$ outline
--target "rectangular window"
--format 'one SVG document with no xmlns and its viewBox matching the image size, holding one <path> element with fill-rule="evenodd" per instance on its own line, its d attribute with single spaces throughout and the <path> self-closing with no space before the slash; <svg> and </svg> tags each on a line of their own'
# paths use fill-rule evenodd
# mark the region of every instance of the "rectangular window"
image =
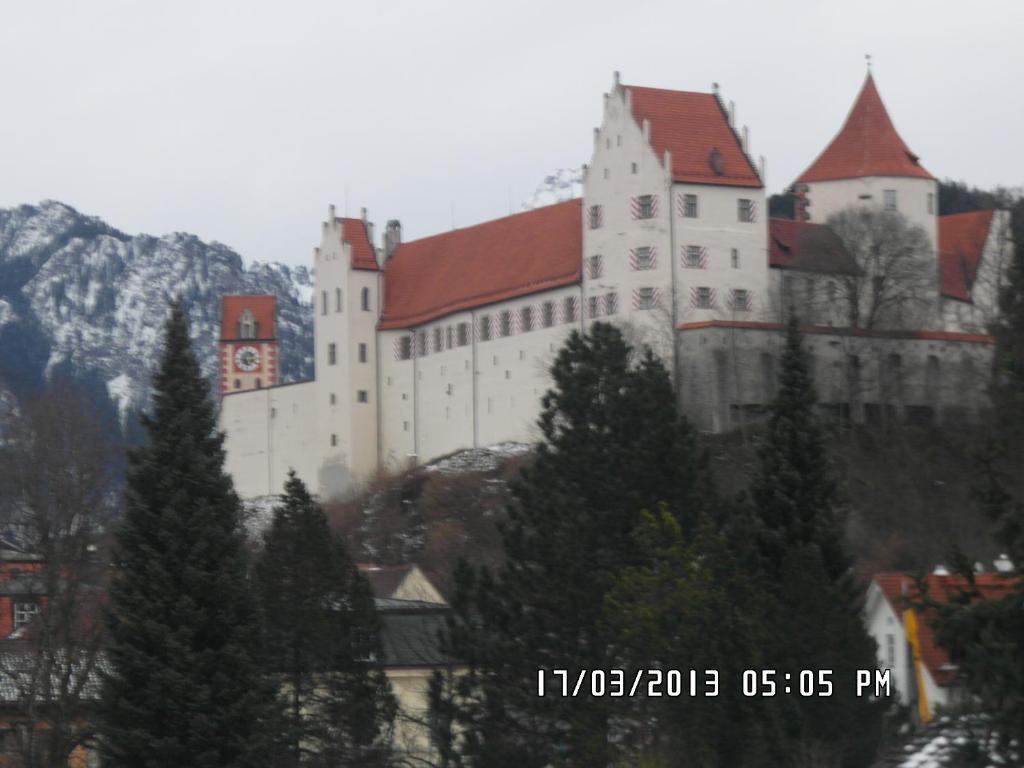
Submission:
<svg viewBox="0 0 1024 768">
<path fill-rule="evenodd" d="M 631 163 L 631 171 L 634 176 L 638 173 L 638 165 L 636 162 L 632 162 L 634 163 Z"/>
<path fill-rule="evenodd" d="M 457 327 L 457 346 L 466 346 L 469 342 L 469 325 L 465 322 L 460 322 Z"/>
<path fill-rule="evenodd" d="M 425 357 L 428 353 L 428 345 L 427 334 L 425 330 L 421 330 L 416 333 L 417 343 L 417 355 L 420 357 Z"/>
<path fill-rule="evenodd" d="M 897 210 L 897 197 L 896 190 L 883 190 L 883 201 L 884 209 L 888 211 L 893 211 Z"/>
<path fill-rule="evenodd" d="M 399 338 L 398 345 L 398 356 L 400 360 L 409 360 L 412 355 L 412 337 L 407 335 Z"/>
<path fill-rule="evenodd" d="M 327 291 L 321 291 L 321 314 L 326 315 L 328 312 L 328 296 Z"/>
<path fill-rule="evenodd" d="M 600 228 L 603 223 L 603 213 L 601 205 L 592 205 L 588 210 L 588 226 L 592 229 Z"/>
<path fill-rule="evenodd" d="M 358 346 L 358 358 L 360 363 L 366 363 L 368 356 L 368 347 L 366 343 L 360 343 Z"/>
<path fill-rule="evenodd" d="M 930 215 L 935 213 L 934 198 L 934 193 L 927 193 L 927 211 Z"/>
<path fill-rule="evenodd" d="M 740 264 L 739 255 L 739 251 L 735 248 L 731 248 L 731 268 L 735 269 L 739 268 Z"/>
<path fill-rule="evenodd" d="M 639 247 L 632 250 L 632 265 L 634 270 L 647 270 L 652 269 L 655 265 L 654 250 L 650 247 Z"/>
<path fill-rule="evenodd" d="M 749 199 L 738 199 L 738 221 L 746 223 L 750 223 L 756 221 L 755 206 L 753 200 Z"/>
<path fill-rule="evenodd" d="M 687 245 L 685 251 L 685 257 L 684 266 L 688 268 L 704 268 L 706 264 L 705 255 L 705 250 L 701 246 L 695 245 Z"/>
<path fill-rule="evenodd" d="M 330 365 L 335 365 L 337 361 L 337 348 L 335 343 L 329 343 L 327 351 L 328 363 Z"/>
<path fill-rule="evenodd" d="M 696 194 L 683 194 L 683 216 L 686 218 L 698 218 L 698 199 Z"/>
<path fill-rule="evenodd" d="M 488 341 L 492 338 L 491 317 L 485 315 L 480 318 L 479 328 L 480 341 Z"/>
<path fill-rule="evenodd" d="M 564 322 L 574 322 L 578 320 L 577 313 L 577 301 L 576 297 L 570 296 L 565 298 L 564 305 Z"/>
<path fill-rule="evenodd" d="M 700 308 L 711 308 L 713 305 L 713 293 L 711 288 L 706 286 L 701 286 L 693 289 L 692 299 L 695 307 Z"/>
<path fill-rule="evenodd" d="M 502 337 L 509 337 L 512 333 L 512 314 L 510 310 L 501 311 L 499 318 L 499 332 Z"/>
<path fill-rule="evenodd" d="M 636 197 L 633 201 L 633 210 L 634 218 L 639 219 L 647 219 L 654 218 L 657 213 L 657 209 L 656 196 L 647 194 Z"/>
<path fill-rule="evenodd" d="M 601 255 L 594 255 L 588 259 L 588 277 L 591 279 L 601 278 L 603 274 L 603 261 Z"/>
<path fill-rule="evenodd" d="M 333 448 L 337 446 L 337 435 L 333 433 L 332 433 L 330 437 L 330 444 Z"/>
<path fill-rule="evenodd" d="M 368 390 L 357 390 L 357 403 L 368 403 Z"/>
<path fill-rule="evenodd" d="M 330 405 L 335 405 L 336 403 L 336 397 L 335 393 L 330 393 L 329 397 L 329 401 Z"/>
<path fill-rule="evenodd" d="M 592 296 L 588 298 L 588 307 L 589 317 L 592 319 L 599 317 L 599 298 L 596 296 Z"/>
<path fill-rule="evenodd" d="M 555 305 L 553 301 L 545 301 L 542 306 L 542 323 L 543 327 L 548 328 L 553 326 L 555 322 Z"/>
<path fill-rule="evenodd" d="M 449 325 L 445 327 L 446 347 L 447 349 L 451 349 L 453 347 L 454 333 L 452 326 Z"/>
<path fill-rule="evenodd" d="M 16 629 L 31 622 L 34 617 L 39 614 L 40 610 L 38 603 L 34 602 L 20 602 L 14 604 L 13 608 L 14 624 L 14 628 Z"/>
<path fill-rule="evenodd" d="M 654 309 L 657 305 L 657 293 L 654 287 L 643 287 L 635 290 L 634 296 L 635 298 L 634 304 L 636 309 L 643 310 Z"/>
<path fill-rule="evenodd" d="M 520 323 L 522 332 L 529 332 L 533 330 L 533 308 L 530 306 L 525 306 L 520 311 Z"/>
<path fill-rule="evenodd" d="M 613 315 L 617 313 L 618 309 L 618 294 L 613 292 L 605 295 L 605 313 L 608 315 Z"/>
<path fill-rule="evenodd" d="M 748 311 L 750 308 L 750 293 L 745 289 L 733 289 L 732 294 L 732 306 L 735 311 Z"/>
</svg>

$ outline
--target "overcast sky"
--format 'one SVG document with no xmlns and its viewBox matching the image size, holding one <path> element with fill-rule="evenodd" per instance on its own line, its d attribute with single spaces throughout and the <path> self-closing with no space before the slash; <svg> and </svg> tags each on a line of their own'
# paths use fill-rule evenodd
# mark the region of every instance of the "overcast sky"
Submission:
<svg viewBox="0 0 1024 768">
<path fill-rule="evenodd" d="M 464 226 L 517 211 L 547 173 L 587 162 L 603 98 L 617 68 L 626 83 L 705 92 L 717 80 L 725 99 L 736 101 L 738 124 L 750 125 L 752 154 L 766 156 L 769 192 L 782 189 L 813 159 L 839 128 L 865 75 L 864 53 L 871 52 L 879 90 L 901 135 L 931 173 L 983 186 L 1024 184 L 1024 91 L 1021 86 L 1024 1 L 802 0 L 511 2 L 397 2 L 176 0 L 172 2 L 0 0 L 0 208 L 56 198 L 130 233 L 188 231 L 229 244 L 247 259 L 308 264 L 329 202 L 354 215 L 365 205 L 381 231 L 387 218 L 400 218 L 407 240 L 447 229 Z"/>
</svg>

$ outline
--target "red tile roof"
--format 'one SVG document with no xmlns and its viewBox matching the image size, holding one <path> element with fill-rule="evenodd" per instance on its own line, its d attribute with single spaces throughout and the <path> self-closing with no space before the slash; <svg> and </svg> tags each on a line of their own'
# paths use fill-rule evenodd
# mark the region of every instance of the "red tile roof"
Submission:
<svg viewBox="0 0 1024 768">
<path fill-rule="evenodd" d="M 575 199 L 473 226 L 401 244 L 384 266 L 384 307 L 379 328 L 390 329 L 415 326 L 454 312 L 579 282 L 581 276 L 582 254 L 582 200 Z"/>
<path fill-rule="evenodd" d="M 257 336 L 262 339 L 273 339 L 276 335 L 275 319 L 276 315 L 276 298 L 272 295 L 229 295 L 222 298 L 221 340 L 230 340 L 239 338 L 238 322 L 245 309 L 249 309 L 253 314 L 258 324 Z"/>
<path fill-rule="evenodd" d="M 837 235 L 826 225 L 788 219 L 769 218 L 769 266 L 779 268 L 790 268 L 822 272 L 848 273 L 857 272 L 856 264 L 847 252 Z"/>
<path fill-rule="evenodd" d="M 650 123 L 650 142 L 660 160 L 667 149 L 671 154 L 673 180 L 677 182 L 753 187 L 762 187 L 763 183 L 741 146 L 739 139 L 729 124 L 727 116 L 717 96 L 713 94 L 669 90 L 632 86 L 622 86 L 630 92 L 633 114 L 639 124 L 645 117 Z M 721 159 L 721 173 L 716 173 L 711 164 L 711 154 L 717 148 Z"/>
<path fill-rule="evenodd" d="M 352 259 L 351 267 L 355 269 L 375 270 L 379 269 L 374 248 L 369 240 L 365 224 L 360 218 L 338 218 L 342 225 L 342 240 L 351 245 Z"/>
<path fill-rule="evenodd" d="M 841 130 L 828 146 L 796 181 L 801 183 L 875 176 L 933 178 L 918 162 L 917 156 L 912 153 L 897 133 L 877 90 L 873 77 L 869 74 Z"/>
<path fill-rule="evenodd" d="M 977 211 L 938 217 L 938 231 L 940 270 L 940 288 L 943 296 L 970 302 L 970 291 L 975 279 L 993 219 L 994 211 Z"/>
<path fill-rule="evenodd" d="M 922 660 L 938 685 L 948 685 L 956 677 L 956 668 L 951 663 L 948 652 L 938 645 L 931 623 L 930 612 L 925 612 L 918 623 Z M 902 620 L 903 611 L 908 607 L 906 600 L 916 598 L 919 594 L 915 580 L 907 574 L 890 572 L 875 575 L 874 579 L 897 615 Z M 966 581 L 962 576 L 931 574 L 924 579 L 929 597 L 940 603 L 948 602 L 959 594 L 966 586 Z M 1017 583 L 1018 578 L 997 573 L 984 573 L 975 575 L 975 585 L 983 600 L 995 600 L 1007 596 Z"/>
</svg>

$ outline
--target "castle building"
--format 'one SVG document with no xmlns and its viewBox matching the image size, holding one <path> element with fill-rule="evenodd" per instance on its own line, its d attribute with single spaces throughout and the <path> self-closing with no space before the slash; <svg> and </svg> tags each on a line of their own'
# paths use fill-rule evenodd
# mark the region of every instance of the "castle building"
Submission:
<svg viewBox="0 0 1024 768">
<path fill-rule="evenodd" d="M 930 422 L 968 417 L 983 405 L 991 338 L 985 334 L 1007 250 L 1007 217 L 1003 211 L 937 216 L 937 182 L 898 135 L 869 74 L 840 133 L 795 182 L 796 219 L 768 219 L 763 166 L 750 156 L 747 128 L 734 125 L 734 110 L 717 93 L 684 92 L 622 84 L 616 74 L 584 173 L 582 197 L 410 242 L 402 242 L 400 222 L 388 221 L 379 249 L 364 209 L 361 218 L 338 217 L 332 205 L 314 253 L 315 381 L 236 392 L 225 389 L 220 422 L 227 435 L 228 466 L 243 497 L 279 493 L 290 467 L 323 497 L 348 494 L 376 473 L 423 462 L 459 449 L 532 439 L 552 358 L 570 331 L 600 320 L 619 324 L 634 343 L 649 345 L 670 367 L 682 409 L 700 430 L 725 432 L 759 417 L 773 396 L 784 319 L 791 309 L 802 319 L 823 410 L 852 421 L 909 419 Z M 896 211 L 925 234 L 915 314 L 881 313 L 869 322 L 850 322 L 849 306 L 884 279 L 876 266 L 861 264 L 825 222 L 845 209 Z"/>
</svg>

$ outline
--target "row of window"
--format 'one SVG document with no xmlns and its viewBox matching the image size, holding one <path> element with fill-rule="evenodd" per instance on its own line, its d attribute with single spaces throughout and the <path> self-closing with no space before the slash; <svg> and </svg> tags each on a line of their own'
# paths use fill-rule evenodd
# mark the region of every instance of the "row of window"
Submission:
<svg viewBox="0 0 1024 768">
<path fill-rule="evenodd" d="M 329 343 L 327 349 L 328 365 L 336 365 L 337 361 L 337 345 L 334 343 Z M 368 363 L 368 345 L 365 343 L 358 343 L 358 363 Z"/>
<path fill-rule="evenodd" d="M 659 195 L 649 194 L 632 197 L 630 203 L 630 210 L 632 219 L 651 219 L 657 217 L 659 210 Z M 679 195 L 677 204 L 679 213 L 684 218 L 699 218 L 698 195 L 685 193 Z M 742 223 L 753 223 L 757 221 L 757 204 L 753 199 L 739 198 L 737 202 L 737 220 Z M 589 207 L 587 213 L 587 222 L 590 229 L 600 228 L 604 224 L 603 206 L 598 203 Z"/>
<path fill-rule="evenodd" d="M 897 194 L 897 190 L 887 189 L 883 191 L 883 208 L 888 211 L 894 211 L 898 210 Z M 926 209 L 928 214 L 935 214 L 935 194 L 928 192 L 926 199 Z"/>
<path fill-rule="evenodd" d="M 657 252 L 656 248 L 649 246 L 638 247 L 630 250 L 629 263 L 631 270 L 636 271 L 650 270 L 657 267 Z M 708 264 L 708 253 L 706 247 L 695 245 L 682 246 L 682 267 L 687 268 L 707 269 Z M 586 260 L 588 279 L 597 279 L 603 277 L 603 255 L 593 255 Z M 740 267 L 739 249 L 733 248 L 730 255 L 730 262 L 733 270 Z"/>
<path fill-rule="evenodd" d="M 360 300 L 360 306 L 363 311 L 371 311 L 371 305 L 370 290 L 367 286 L 361 289 Z M 343 311 L 343 294 L 341 288 L 335 288 L 334 301 L 334 312 L 339 313 Z M 328 314 L 329 308 L 329 295 L 327 290 L 321 291 L 320 310 L 323 315 Z"/>
<path fill-rule="evenodd" d="M 549 300 L 542 303 L 539 308 L 530 305 L 522 307 L 518 311 L 504 310 L 494 315 L 483 315 L 477 319 L 476 333 L 478 341 L 485 341 L 554 326 L 559 323 L 575 322 L 579 320 L 579 301 L 577 296 L 567 296 L 562 301 Z M 399 337 L 396 341 L 396 359 L 407 360 L 415 356 L 420 357 L 469 344 L 471 328 L 469 322 L 461 322 L 452 326 L 435 326 L 430 333 L 424 328 L 412 334 Z"/>
<path fill-rule="evenodd" d="M 633 308 L 637 310 L 650 310 L 662 306 L 662 289 L 651 287 L 642 287 L 633 290 Z M 695 286 L 690 288 L 689 303 L 692 308 L 703 309 L 711 309 L 717 307 L 717 289 L 707 286 Z M 752 310 L 753 300 L 752 293 L 746 289 L 735 288 L 730 290 L 727 299 L 727 307 L 735 311 L 745 312 Z"/>
</svg>

